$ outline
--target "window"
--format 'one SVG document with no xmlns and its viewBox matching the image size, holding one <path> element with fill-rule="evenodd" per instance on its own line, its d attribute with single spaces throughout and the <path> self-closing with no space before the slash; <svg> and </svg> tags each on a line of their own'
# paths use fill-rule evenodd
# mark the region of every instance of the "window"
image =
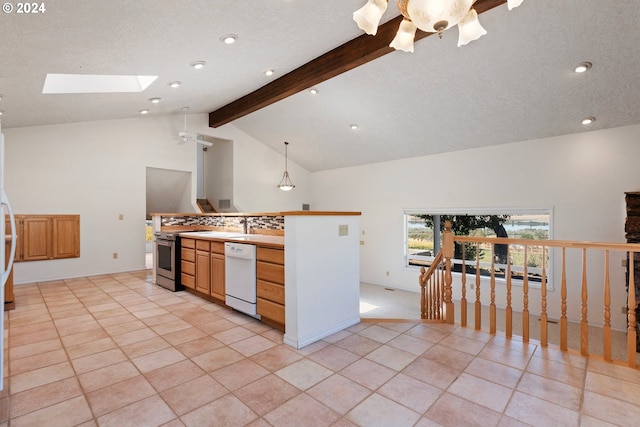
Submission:
<svg viewBox="0 0 640 427">
<path fill-rule="evenodd" d="M 440 248 L 445 220 L 451 220 L 454 234 L 484 237 L 503 237 L 523 239 L 545 240 L 550 238 L 551 226 L 551 209 L 514 209 L 508 210 L 490 209 L 440 210 L 432 209 L 430 210 L 408 210 L 404 211 L 405 225 L 405 267 L 429 266 Z M 504 278 L 507 263 L 510 264 L 513 279 L 522 279 L 524 271 L 524 247 L 519 245 L 510 245 L 507 260 L 507 248 L 502 245 L 496 245 L 494 252 L 497 278 Z M 481 275 L 490 275 L 492 244 L 465 244 L 466 271 L 475 275 L 475 259 L 479 254 Z M 542 247 L 530 247 L 527 258 L 527 268 L 530 281 L 539 283 L 542 269 Z M 456 243 L 454 258 L 454 271 L 461 271 L 462 247 Z M 545 256 L 548 268 L 549 253 Z"/>
</svg>

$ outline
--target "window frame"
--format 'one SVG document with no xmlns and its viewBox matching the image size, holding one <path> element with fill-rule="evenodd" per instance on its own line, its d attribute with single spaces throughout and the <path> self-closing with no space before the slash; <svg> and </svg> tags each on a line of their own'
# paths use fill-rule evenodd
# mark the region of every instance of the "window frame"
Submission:
<svg viewBox="0 0 640 427">
<path fill-rule="evenodd" d="M 409 208 L 403 210 L 403 228 L 404 232 L 403 245 L 403 265 L 405 269 L 418 270 L 420 266 L 408 264 L 410 260 L 409 247 L 409 216 L 414 215 L 548 215 L 548 240 L 553 240 L 553 217 L 554 211 L 552 207 L 522 207 L 514 208 L 492 207 L 474 208 Z M 548 261 L 546 273 L 547 277 L 547 290 L 554 291 L 553 280 L 553 265 L 554 263 L 553 248 L 548 248 Z M 529 280 L 528 285 L 532 288 L 541 288 L 541 283 Z M 512 284 L 516 286 L 522 286 L 524 280 L 512 278 Z M 433 255 L 423 257 L 427 261 L 434 259 L 435 253 Z M 496 282 L 506 283 L 506 279 L 497 277 Z M 488 267 L 490 263 L 481 263 L 481 266 Z M 461 260 L 452 260 L 453 263 L 461 263 Z M 453 272 L 454 275 L 461 275 L 461 272 Z M 471 262 L 467 259 L 467 266 Z M 489 278 L 483 276 L 484 280 Z"/>
</svg>

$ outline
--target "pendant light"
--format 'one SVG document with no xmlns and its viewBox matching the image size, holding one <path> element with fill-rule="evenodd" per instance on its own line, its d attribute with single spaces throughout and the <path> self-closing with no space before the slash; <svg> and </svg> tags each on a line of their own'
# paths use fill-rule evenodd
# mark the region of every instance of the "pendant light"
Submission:
<svg viewBox="0 0 640 427">
<path fill-rule="evenodd" d="M 288 145 L 289 143 L 285 141 L 284 143 L 285 145 L 285 170 L 281 181 L 278 185 L 278 188 L 284 191 L 289 191 L 296 187 L 295 186 L 292 182 L 289 176 L 287 168 L 288 164 Z"/>
</svg>

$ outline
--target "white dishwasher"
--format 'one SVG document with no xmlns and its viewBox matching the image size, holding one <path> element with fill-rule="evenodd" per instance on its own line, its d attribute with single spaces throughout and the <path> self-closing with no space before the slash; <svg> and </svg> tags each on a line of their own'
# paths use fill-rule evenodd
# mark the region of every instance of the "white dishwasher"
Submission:
<svg viewBox="0 0 640 427">
<path fill-rule="evenodd" d="M 256 308 L 256 246 L 251 244 L 246 244 L 230 242 L 225 242 L 225 285 L 226 291 L 225 304 L 237 310 L 250 315 L 256 317 L 257 313 Z"/>
</svg>

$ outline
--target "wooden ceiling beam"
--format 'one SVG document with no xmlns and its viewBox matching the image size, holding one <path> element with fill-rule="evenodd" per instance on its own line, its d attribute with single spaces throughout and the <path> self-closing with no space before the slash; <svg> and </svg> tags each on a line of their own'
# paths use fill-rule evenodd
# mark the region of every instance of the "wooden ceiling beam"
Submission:
<svg viewBox="0 0 640 427">
<path fill-rule="evenodd" d="M 364 34 L 318 57 L 260 88 L 214 111 L 209 114 L 209 126 L 215 128 L 230 122 L 334 77 L 387 54 L 395 50 L 388 46 L 395 36 L 400 23 L 404 17 L 399 16 L 379 26 L 376 36 Z M 477 0 L 473 7 L 480 14 L 497 6 L 504 4 L 507 0 Z M 415 42 L 433 34 L 417 30 L 415 38 Z"/>
</svg>

